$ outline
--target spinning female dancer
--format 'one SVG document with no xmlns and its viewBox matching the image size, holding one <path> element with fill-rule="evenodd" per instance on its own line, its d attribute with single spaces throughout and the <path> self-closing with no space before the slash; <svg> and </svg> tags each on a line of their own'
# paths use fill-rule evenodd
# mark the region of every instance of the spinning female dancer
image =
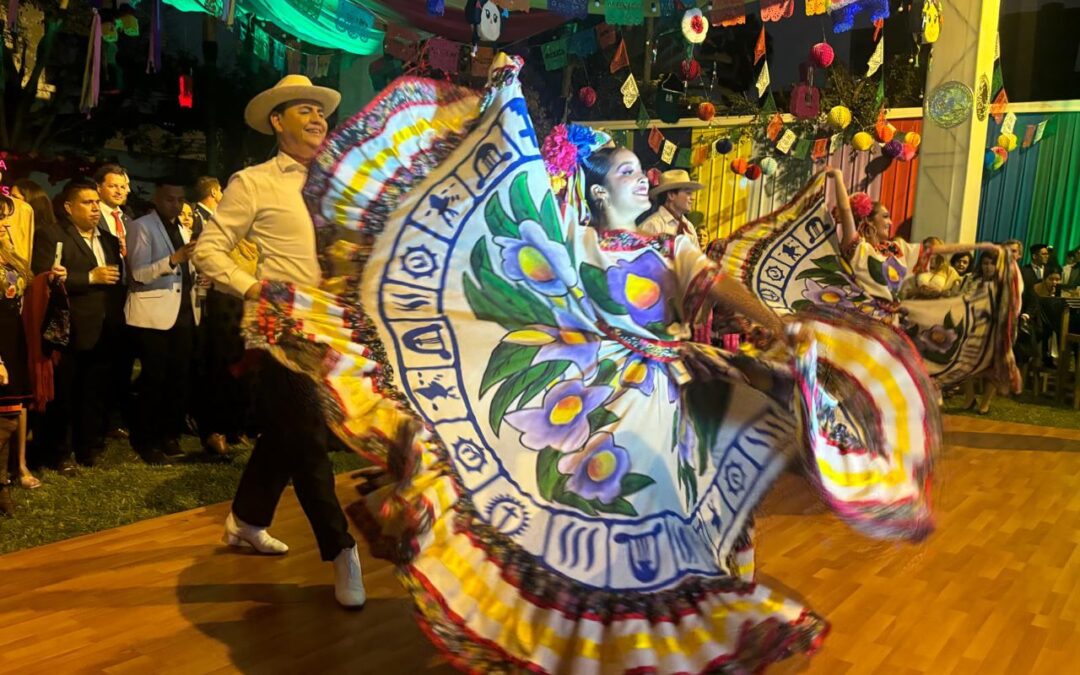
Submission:
<svg viewBox="0 0 1080 675">
<path fill-rule="evenodd" d="M 745 530 L 753 509 L 790 456 L 803 456 L 826 503 L 846 521 L 876 537 L 919 538 L 930 529 L 926 487 L 938 433 L 934 408 L 925 405 L 928 383 L 903 342 L 889 331 L 801 315 L 806 340 L 797 336 L 740 285 L 724 277 L 687 236 L 642 235 L 633 222 L 649 206 L 647 181 L 634 154 L 585 129 L 570 128 L 552 153 L 569 162 L 562 202 L 553 191 L 517 80 L 521 61 L 499 56 L 485 93 L 423 79 L 400 79 L 327 140 L 305 187 L 328 276 L 319 289 L 267 282 L 249 326 L 250 339 L 319 383 L 329 424 L 345 442 L 389 469 L 398 483 L 376 515 L 396 553 L 400 578 L 415 597 L 420 624 L 457 667 L 474 672 L 745 672 L 817 647 L 826 622 L 799 604 L 752 581 L 752 553 Z M 691 324 L 715 302 L 753 321 L 765 353 L 755 356 L 728 353 L 684 341 Z M 817 343 L 839 345 L 858 362 L 828 362 L 829 372 L 874 384 L 851 394 L 857 405 L 844 409 L 817 379 Z M 426 425 L 407 451 L 387 441 L 414 415 Z M 402 514 L 396 530 L 385 523 L 391 513 Z"/>
</svg>

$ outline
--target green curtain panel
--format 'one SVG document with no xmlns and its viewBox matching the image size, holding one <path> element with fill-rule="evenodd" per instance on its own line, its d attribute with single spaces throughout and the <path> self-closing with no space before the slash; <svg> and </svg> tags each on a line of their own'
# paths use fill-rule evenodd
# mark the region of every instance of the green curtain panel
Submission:
<svg viewBox="0 0 1080 675">
<path fill-rule="evenodd" d="M 373 55 L 381 52 L 385 33 L 373 27 L 375 18 L 371 12 L 350 0 L 238 0 L 238 7 L 276 25 L 284 31 L 309 44 L 330 49 L 338 49 L 361 56 Z M 209 0 L 163 0 L 168 4 L 182 11 L 197 11 L 206 12 L 211 7 L 220 10 L 220 3 Z"/>
<path fill-rule="evenodd" d="M 1041 145 L 1035 180 L 1027 244 L 1042 242 L 1054 247 L 1060 262 L 1064 259 L 1065 252 L 1080 245 L 1080 113 L 1061 113 L 1051 117 L 1048 122 Z"/>
</svg>

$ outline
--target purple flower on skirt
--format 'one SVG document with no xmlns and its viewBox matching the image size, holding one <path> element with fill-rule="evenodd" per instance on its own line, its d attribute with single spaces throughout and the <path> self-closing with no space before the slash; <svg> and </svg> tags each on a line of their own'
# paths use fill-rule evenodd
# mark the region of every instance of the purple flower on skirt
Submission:
<svg viewBox="0 0 1080 675">
<path fill-rule="evenodd" d="M 851 290 L 841 286 L 823 285 L 812 279 L 806 279 L 806 286 L 802 294 L 804 298 L 817 305 L 849 309 L 854 307 L 851 299 L 853 294 Z"/>
<path fill-rule="evenodd" d="M 562 453 L 572 453 L 580 450 L 588 438 L 590 429 L 588 419 L 589 414 L 604 403 L 612 392 L 612 388 L 605 386 L 586 387 L 579 378 L 558 383 L 545 394 L 541 407 L 514 411 L 505 416 L 506 422 L 522 433 L 521 441 L 524 446 L 537 451 L 550 447 Z"/>
<path fill-rule="evenodd" d="M 519 227 L 519 238 L 495 237 L 494 241 L 501 249 L 502 271 L 512 281 L 523 281 L 531 288 L 545 295 L 554 297 L 563 296 L 568 292 L 568 288 L 576 284 L 576 276 L 573 270 L 567 250 L 561 245 L 548 239 L 540 225 L 533 221 L 523 221 Z"/>
<path fill-rule="evenodd" d="M 673 402 L 678 394 L 677 385 L 668 373 L 666 364 L 636 354 L 629 356 L 620 376 L 620 384 L 625 387 L 637 388 L 644 396 L 652 396 L 655 389 L 655 378 L 660 377 L 662 383 L 666 382 L 669 402 Z"/>
<path fill-rule="evenodd" d="M 886 281 L 887 286 L 891 293 L 895 295 L 899 290 L 903 283 L 907 275 L 907 269 L 895 256 L 888 256 L 882 265 L 882 273 Z"/>
<path fill-rule="evenodd" d="M 627 309 L 632 320 L 639 326 L 646 327 L 655 322 L 659 322 L 666 326 L 671 323 L 674 317 L 668 317 L 667 301 L 673 298 L 675 290 L 675 282 L 671 271 L 660 256 L 654 250 L 648 249 L 632 261 L 621 260 L 614 266 L 607 269 L 606 277 L 613 300 Z"/>
<path fill-rule="evenodd" d="M 954 345 L 957 339 L 957 332 L 953 329 L 939 325 L 935 325 L 928 330 L 922 331 L 917 335 L 917 339 L 921 347 L 929 351 L 943 354 L 948 352 Z"/>
<path fill-rule="evenodd" d="M 558 326 L 536 325 L 510 333 L 504 340 L 510 343 L 541 347 L 535 358 L 535 362 L 565 360 L 573 362 L 583 374 L 593 371 L 597 366 L 600 343 L 600 336 L 584 322 L 562 310 L 555 310 L 555 316 Z"/>
<path fill-rule="evenodd" d="M 592 437 L 583 451 L 563 456 L 558 463 L 558 470 L 571 475 L 566 484 L 568 490 L 587 500 L 596 499 L 603 503 L 610 503 L 621 495 L 621 480 L 630 470 L 630 461 L 628 453 L 624 448 L 614 444 L 613 436 L 606 432 L 601 432 Z"/>
</svg>

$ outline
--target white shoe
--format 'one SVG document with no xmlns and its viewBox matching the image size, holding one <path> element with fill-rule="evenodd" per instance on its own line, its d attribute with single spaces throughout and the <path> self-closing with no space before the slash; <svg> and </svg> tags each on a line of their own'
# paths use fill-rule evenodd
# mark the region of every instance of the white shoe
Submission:
<svg viewBox="0 0 1080 675">
<path fill-rule="evenodd" d="M 230 512 L 226 520 L 223 540 L 227 545 L 235 547 L 249 547 L 262 554 L 273 555 L 281 555 L 286 553 L 289 549 L 287 545 L 268 534 L 266 528 L 261 528 L 249 525 L 237 518 Z"/>
<path fill-rule="evenodd" d="M 343 549 L 333 561 L 335 573 L 335 597 L 342 606 L 353 608 L 362 607 L 366 601 L 366 595 L 362 580 L 362 571 L 356 546 L 347 549 Z"/>
</svg>

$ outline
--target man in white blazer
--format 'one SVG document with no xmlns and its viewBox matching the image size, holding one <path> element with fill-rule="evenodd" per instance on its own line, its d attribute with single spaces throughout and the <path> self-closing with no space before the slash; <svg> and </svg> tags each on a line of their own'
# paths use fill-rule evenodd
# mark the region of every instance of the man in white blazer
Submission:
<svg viewBox="0 0 1080 675">
<path fill-rule="evenodd" d="M 154 196 L 154 210 L 133 222 L 127 232 L 128 269 L 130 286 L 125 308 L 126 321 L 133 331 L 141 364 L 141 372 L 138 382 L 138 421 L 132 435 L 133 447 L 148 463 L 162 463 L 181 454 L 179 439 L 188 405 L 189 375 L 199 315 L 195 292 L 194 270 L 189 262 L 195 243 L 184 243 L 177 220 L 184 198 L 184 190 L 177 180 L 158 182 Z"/>
</svg>

